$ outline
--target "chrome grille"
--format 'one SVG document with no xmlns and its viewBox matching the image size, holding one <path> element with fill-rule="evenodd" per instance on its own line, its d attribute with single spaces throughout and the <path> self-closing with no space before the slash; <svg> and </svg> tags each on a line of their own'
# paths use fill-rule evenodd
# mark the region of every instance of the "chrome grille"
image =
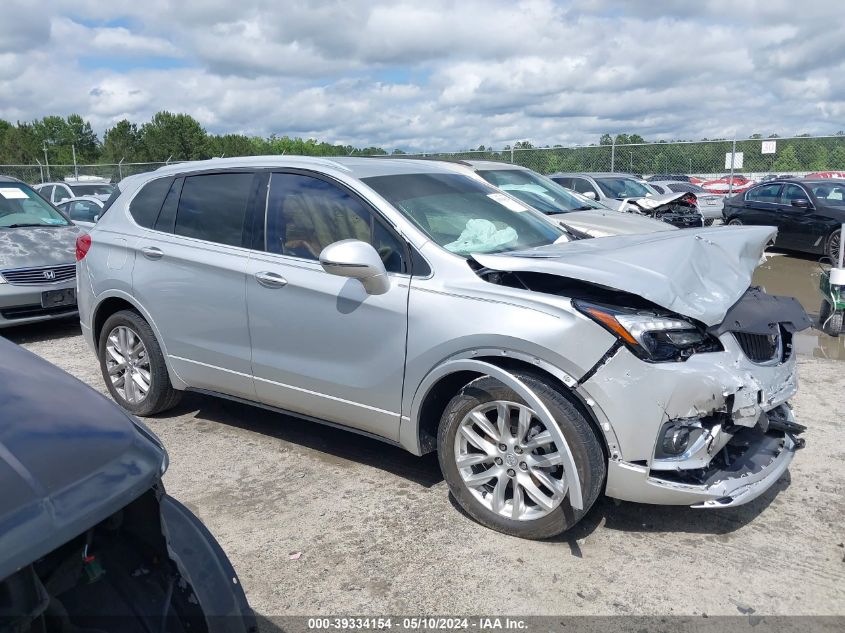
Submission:
<svg viewBox="0 0 845 633">
<path fill-rule="evenodd" d="M 734 336 L 745 354 L 752 361 L 758 363 L 764 363 L 776 360 L 780 360 L 780 356 L 782 352 L 780 335 L 765 335 L 734 332 Z"/>
<path fill-rule="evenodd" d="M 0 272 L 5 281 L 11 284 L 18 285 L 39 285 L 59 283 L 74 279 L 76 275 L 76 268 L 75 264 L 65 264 L 67 265 L 50 266 L 34 268 L 24 268 L 12 270 L 8 270 Z"/>
</svg>

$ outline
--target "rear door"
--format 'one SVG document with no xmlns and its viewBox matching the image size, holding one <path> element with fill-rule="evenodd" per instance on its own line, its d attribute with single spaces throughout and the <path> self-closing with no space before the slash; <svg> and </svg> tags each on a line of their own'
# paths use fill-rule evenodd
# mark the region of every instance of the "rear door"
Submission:
<svg viewBox="0 0 845 633">
<path fill-rule="evenodd" d="M 740 197 L 741 211 L 736 215 L 744 224 L 778 226 L 778 211 L 779 195 L 783 185 L 779 183 L 761 185 L 753 188 Z M 731 204 L 736 204 L 734 197 Z M 777 241 L 780 243 L 780 236 Z"/>
<path fill-rule="evenodd" d="M 814 199 L 805 188 L 797 184 L 785 184 L 781 193 L 779 203 L 779 230 L 783 235 L 783 246 L 809 252 L 818 252 L 823 248 L 829 222 L 824 216 L 819 215 Z M 809 207 L 796 207 L 792 203 L 797 200 L 803 200 L 809 202 Z M 781 244 L 780 233 L 778 243 Z"/>
<path fill-rule="evenodd" d="M 258 400 L 280 408 L 363 430 L 393 440 L 398 440 L 404 371 L 409 283 L 408 246 L 382 217 L 355 193 L 331 179 L 310 172 L 283 171 L 272 173 L 267 200 L 266 233 L 249 259 L 246 283 L 249 325 L 252 343 L 252 368 Z M 326 273 L 317 259 L 327 245 L 343 239 L 357 239 L 371 243 L 381 255 L 390 278 L 390 289 L 383 295 L 368 295 L 359 281 Z"/>
<path fill-rule="evenodd" d="M 158 186 L 154 180 L 145 187 L 157 186 L 159 191 L 151 191 L 148 206 L 142 206 L 144 189 L 130 202 L 130 212 L 143 227 L 135 245 L 135 263 L 133 273 L 133 292 L 150 314 L 161 334 L 172 367 L 189 386 L 254 399 L 246 305 L 246 266 L 249 250 L 244 247 L 245 234 L 244 227 L 249 207 L 257 200 L 261 174 L 250 169 L 201 173 L 166 179 Z"/>
</svg>

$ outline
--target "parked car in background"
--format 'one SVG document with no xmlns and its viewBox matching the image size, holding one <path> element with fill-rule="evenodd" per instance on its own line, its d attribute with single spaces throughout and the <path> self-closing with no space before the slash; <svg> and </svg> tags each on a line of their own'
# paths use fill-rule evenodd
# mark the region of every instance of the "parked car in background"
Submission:
<svg viewBox="0 0 845 633">
<path fill-rule="evenodd" d="M 845 220 L 845 180 L 823 179 L 793 179 L 760 184 L 743 193 L 725 200 L 724 219 L 728 225 L 761 225 L 776 226 L 779 231 L 774 245 L 786 249 L 825 255 L 835 262 L 838 258 L 839 243 L 841 239 L 841 225 Z"/>
<path fill-rule="evenodd" d="M 671 225 L 651 218 L 612 210 L 602 204 L 563 187 L 550 179 L 525 167 L 493 161 L 469 161 L 463 160 L 458 162 L 491 184 L 567 227 L 594 237 L 601 237 L 613 235 L 643 233 L 674 229 Z"/>
<path fill-rule="evenodd" d="M 63 201 L 74 197 L 93 196 L 105 201 L 111 195 L 115 186 L 105 179 L 80 177 L 80 179 L 70 179 L 60 182 L 52 182 L 36 184 L 32 186 L 43 198 L 57 205 Z"/>
<path fill-rule="evenodd" d="M 845 171 L 825 171 L 821 172 L 816 172 L 808 174 L 805 178 L 809 180 L 826 179 L 845 179 Z"/>
<path fill-rule="evenodd" d="M 589 198 L 597 200 L 611 209 L 645 215 L 668 223 L 679 228 L 703 227 L 703 218 L 696 208 L 694 195 L 686 194 L 661 194 L 646 182 L 626 174 L 612 173 L 569 173 L 559 172 L 549 175 L 550 179 Z"/>
<path fill-rule="evenodd" d="M 445 479 L 457 503 L 482 525 L 525 538 L 544 538 L 564 532 L 581 519 L 602 492 L 623 500 L 713 508 L 739 505 L 759 496 L 781 478 L 802 441 L 788 401 L 797 389 L 791 333 L 810 324 L 799 304 L 748 287 L 772 228 L 753 227 L 708 229 L 577 239 L 532 208 L 457 166 L 429 160 L 266 156 L 183 163 L 121 181 L 119 197 L 78 245 L 81 326 L 84 338 L 96 353 L 108 391 L 128 411 L 147 416 L 171 408 L 185 389 L 217 395 L 326 422 L 394 443 L 417 455 L 437 451 Z"/>
<path fill-rule="evenodd" d="M 657 182 L 671 181 L 684 182 L 690 182 L 692 177 L 682 174 L 655 174 L 646 179 L 648 183 Z"/>
<path fill-rule="evenodd" d="M 676 181 L 653 181 L 649 182 L 650 186 L 662 194 L 681 193 L 692 193 L 696 198 L 696 206 L 704 221 L 704 225 L 708 226 L 712 225 L 714 221 L 722 219 L 723 200 L 722 196 L 711 194 L 707 192 L 699 186 L 688 182 Z"/>
<path fill-rule="evenodd" d="M 102 214 L 105 203 L 102 199 L 92 196 L 81 196 L 67 199 L 57 205 L 56 206 L 68 216 L 76 225 L 88 228 L 92 227 Z"/>
<path fill-rule="evenodd" d="M 234 569 L 217 542 L 196 516 L 165 492 L 161 479 L 169 463 L 162 442 L 140 421 L 126 414 L 114 402 L 37 356 L 0 337 L 0 520 L 0 621 L 3 631 L 197 631 L 220 630 L 207 625 L 225 619 L 227 631 L 254 631 L 256 622 Z"/>
<path fill-rule="evenodd" d="M 779 175 L 775 174 L 768 174 L 759 179 L 759 182 L 767 182 L 775 180 L 779 180 L 790 179 L 794 178 L 794 176 L 790 174 Z"/>
<path fill-rule="evenodd" d="M 738 193 L 744 192 L 754 185 L 754 182 L 742 175 L 734 174 L 732 178 L 730 175 L 700 183 L 700 186 L 706 191 L 711 194 L 732 195 Z"/>
<path fill-rule="evenodd" d="M 82 232 L 65 215 L 46 202 L 27 185 L 15 179 L 0 176 L 0 328 L 50 319 L 76 315 L 76 269 L 74 257 L 76 239 Z"/>
</svg>

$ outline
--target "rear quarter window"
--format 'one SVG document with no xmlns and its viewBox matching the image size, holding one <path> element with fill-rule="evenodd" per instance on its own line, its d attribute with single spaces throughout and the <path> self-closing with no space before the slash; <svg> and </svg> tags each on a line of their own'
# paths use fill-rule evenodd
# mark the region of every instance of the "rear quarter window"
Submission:
<svg viewBox="0 0 845 633">
<path fill-rule="evenodd" d="M 166 196 L 170 188 L 173 178 L 159 178 L 146 183 L 130 202 L 129 211 L 136 223 L 145 228 L 153 228 Z M 107 202 L 106 210 L 110 206 Z"/>
</svg>

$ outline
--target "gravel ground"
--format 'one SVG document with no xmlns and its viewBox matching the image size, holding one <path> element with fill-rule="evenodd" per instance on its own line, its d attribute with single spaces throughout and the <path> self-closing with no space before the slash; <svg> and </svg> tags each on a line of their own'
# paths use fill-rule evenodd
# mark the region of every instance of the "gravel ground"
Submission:
<svg viewBox="0 0 845 633">
<path fill-rule="evenodd" d="M 190 393 L 171 414 L 147 421 L 167 446 L 172 463 L 164 481 L 169 491 L 196 512 L 218 539 L 238 571 L 254 610 L 263 615 L 443 614 L 474 613 L 529 615 L 563 614 L 736 615 L 741 613 L 845 615 L 845 365 L 828 359 L 801 358 L 801 391 L 793 401 L 798 419 L 809 426 L 806 449 L 798 454 L 790 470 L 768 493 L 747 506 L 716 511 L 651 506 L 601 499 L 574 532 L 554 542 L 528 542 L 501 535 L 475 524 L 452 504 L 434 456 L 418 458 L 375 440 L 218 399 Z M 105 393 L 96 361 L 73 323 L 55 323 L 6 331 L 2 333 Z"/>
</svg>

